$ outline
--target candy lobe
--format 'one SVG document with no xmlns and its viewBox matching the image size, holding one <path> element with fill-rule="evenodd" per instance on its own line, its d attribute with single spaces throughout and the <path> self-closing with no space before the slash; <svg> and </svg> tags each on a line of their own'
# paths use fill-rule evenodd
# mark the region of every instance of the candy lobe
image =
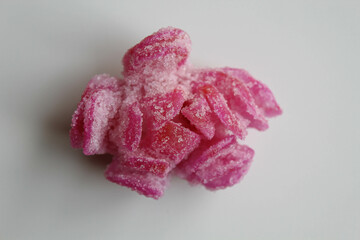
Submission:
<svg viewBox="0 0 360 240">
<path fill-rule="evenodd" d="M 194 98 L 189 106 L 184 107 L 181 111 L 181 112 L 190 122 L 192 124 L 209 140 L 213 138 L 215 134 L 215 130 L 216 118 L 209 105 L 204 97 L 200 95 L 200 96 Z"/>
<path fill-rule="evenodd" d="M 191 42 L 189 36 L 183 31 L 179 29 L 169 27 L 162 29 L 150 36 L 144 39 L 128 51 L 123 58 L 124 72 L 124 76 L 142 72 L 149 72 L 145 70 L 151 69 L 160 70 L 166 72 L 171 72 L 175 71 L 185 64 L 191 49 Z"/>
<path fill-rule="evenodd" d="M 225 99 L 215 87 L 211 85 L 206 85 L 201 88 L 201 90 L 205 96 L 214 113 L 218 116 L 219 120 L 230 130 L 236 135 L 240 137 L 242 139 L 244 139 L 247 133 L 245 123 L 240 121 L 241 120 L 235 116 L 229 108 Z"/>
<path fill-rule="evenodd" d="M 156 176 L 163 177 L 167 175 L 167 174 L 170 170 L 170 165 L 168 161 L 163 159 L 159 159 L 148 157 L 131 157 L 129 156 L 123 164 L 123 166 L 135 169 L 139 171 L 152 173 Z"/>
<path fill-rule="evenodd" d="M 141 151 L 137 151 L 133 152 L 129 152 L 125 153 L 122 157 L 122 165 L 131 169 L 132 169 L 146 173 L 151 173 L 159 177 L 164 177 L 168 174 L 171 169 L 171 167 L 169 161 L 165 159 L 155 158 L 152 157 L 148 155 Z"/>
<path fill-rule="evenodd" d="M 250 121 L 249 126 L 257 129 L 262 131 L 268 129 L 268 124 L 266 119 L 255 103 L 255 100 L 251 94 L 248 88 L 242 81 L 238 79 L 233 77 L 225 72 L 221 70 L 205 70 L 200 73 L 199 78 L 203 78 L 203 81 L 209 82 L 215 86 L 222 95 L 227 101 L 231 109 Z"/>
<path fill-rule="evenodd" d="M 200 137 L 195 133 L 183 127 L 176 123 L 172 122 L 167 122 L 162 128 L 157 131 L 153 132 L 150 138 L 150 145 L 148 149 L 148 152 L 155 157 L 168 159 L 173 167 L 180 162 L 185 156 L 195 149 L 200 142 Z"/>
<path fill-rule="evenodd" d="M 216 190 L 225 188 L 233 185 L 239 182 L 241 179 L 247 172 L 250 166 L 254 153 L 252 149 L 244 145 L 237 145 L 233 147 L 232 146 L 231 151 L 225 151 L 221 154 L 209 165 L 202 168 L 196 172 L 196 176 L 200 183 L 204 185 L 207 189 L 212 190 Z"/>
<path fill-rule="evenodd" d="M 142 124 L 143 120 L 142 117 L 142 113 L 140 110 L 139 105 L 136 101 L 136 103 L 132 104 L 129 109 L 128 112 L 128 125 L 124 133 L 123 144 L 128 150 L 132 151 L 136 149 L 140 143 L 142 131 Z"/>
<path fill-rule="evenodd" d="M 216 157 L 222 149 L 226 149 L 227 148 L 236 142 L 236 138 L 233 134 L 229 136 L 219 140 L 215 139 L 211 141 L 203 141 L 199 147 L 194 151 L 193 151 L 189 157 L 189 158 L 182 162 L 180 166 L 179 166 L 185 174 L 189 176 L 190 175 L 198 170 L 201 166 L 206 165 L 208 160 Z"/>
<path fill-rule="evenodd" d="M 230 68 L 224 68 L 224 71 L 229 74 L 243 81 L 250 90 L 254 98 L 257 105 L 261 110 L 266 117 L 274 117 L 280 115 L 282 111 L 270 89 L 264 84 L 254 78 L 246 71 L 242 69 Z"/>
<path fill-rule="evenodd" d="M 175 88 L 175 90 L 164 95 L 159 94 L 153 97 L 143 99 L 145 103 L 147 112 L 148 112 L 147 117 L 150 124 L 150 128 L 157 130 L 161 128 L 164 124 L 174 118 L 180 111 L 182 106 L 185 101 L 184 94 L 181 90 Z"/>
<path fill-rule="evenodd" d="M 159 177 L 154 175 L 150 173 L 144 173 L 125 167 L 120 160 L 116 159 L 118 160 L 113 160 L 111 164 L 107 168 L 105 172 L 105 176 L 109 181 L 113 182 L 122 186 L 128 187 L 133 190 L 147 197 L 151 197 L 152 198 L 157 199 L 163 195 L 166 187 L 168 183 L 168 177 Z"/>
<path fill-rule="evenodd" d="M 142 112 L 140 111 L 138 102 L 134 103 L 126 105 L 123 105 L 121 110 L 122 114 L 118 118 L 112 135 L 112 139 L 118 147 L 120 152 L 124 148 L 130 151 L 136 150 L 141 140 L 142 128 L 143 119 L 142 118 Z"/>
<path fill-rule="evenodd" d="M 106 143 L 104 140 L 108 130 L 108 126 L 109 120 L 115 116 L 117 110 L 116 97 L 114 93 L 103 90 L 94 93 L 85 104 L 84 111 L 84 135 L 83 150 L 85 155 L 101 154 L 106 153 Z"/>
<path fill-rule="evenodd" d="M 194 184 L 203 184 L 207 189 L 214 190 L 221 189 L 236 184 L 247 172 L 250 166 L 254 153 L 252 149 L 244 145 L 237 143 L 235 136 L 230 136 L 221 140 L 210 142 L 212 143 L 202 143 L 202 145 L 190 155 L 188 159 L 181 163 L 180 168 L 179 175 L 185 178 Z"/>
<path fill-rule="evenodd" d="M 120 98 L 121 100 L 122 94 L 121 87 L 125 84 L 122 80 L 112 77 L 107 74 L 101 74 L 93 77 L 89 82 L 83 94 L 82 95 L 81 100 L 76 110 L 73 115 L 72 120 L 70 133 L 71 145 L 75 148 L 82 148 L 84 144 L 84 119 L 85 121 L 84 115 L 85 107 L 87 103 L 90 99 L 92 95 L 101 90 L 108 92 L 112 92 L 116 94 L 116 99 L 118 105 Z"/>
</svg>

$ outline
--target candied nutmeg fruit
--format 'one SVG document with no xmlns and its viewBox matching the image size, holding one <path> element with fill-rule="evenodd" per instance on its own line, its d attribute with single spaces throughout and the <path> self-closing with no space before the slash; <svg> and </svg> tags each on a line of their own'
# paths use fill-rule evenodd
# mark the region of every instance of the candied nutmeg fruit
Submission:
<svg viewBox="0 0 360 240">
<path fill-rule="evenodd" d="M 263 131 L 269 127 L 267 118 L 280 115 L 282 111 L 269 88 L 264 84 L 254 78 L 245 70 L 233 68 L 199 69 L 193 68 L 188 62 L 191 46 L 190 38 L 184 31 L 172 27 L 164 28 L 142 40 L 139 44 L 128 50 L 123 59 L 124 70 L 121 79 L 106 74 L 96 75 L 90 80 L 72 117 L 70 136 L 72 147 L 83 149 L 84 155 L 105 154 L 113 154 L 113 160 L 106 169 L 105 175 L 108 180 L 136 191 L 143 195 L 157 199 L 163 195 L 172 174 L 176 174 L 193 184 L 200 184 L 210 190 L 224 189 L 239 182 L 249 168 L 255 152 L 249 147 L 238 143 L 238 139 L 245 139 L 248 127 Z"/>
</svg>

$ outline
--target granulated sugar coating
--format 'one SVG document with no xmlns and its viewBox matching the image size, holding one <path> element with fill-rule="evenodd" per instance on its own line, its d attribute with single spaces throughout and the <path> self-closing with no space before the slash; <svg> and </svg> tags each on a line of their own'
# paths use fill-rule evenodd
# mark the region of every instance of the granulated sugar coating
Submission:
<svg viewBox="0 0 360 240">
<path fill-rule="evenodd" d="M 194 184 L 200 184 L 211 190 L 223 189 L 238 183 L 248 170 L 255 152 L 249 147 L 238 143 L 238 139 L 245 139 L 248 127 L 262 131 L 268 128 L 267 117 L 273 117 L 281 114 L 281 110 L 269 88 L 244 70 L 232 68 L 196 69 L 191 66 L 188 61 L 191 45 L 190 37 L 182 30 L 169 27 L 161 29 L 127 51 L 123 59 L 124 70 L 122 78 L 112 77 L 106 74 L 98 75 L 91 79 L 73 116 L 70 133 L 71 143 L 74 148 L 82 148 L 85 155 L 103 154 L 108 153 L 113 155 L 113 160 L 106 170 L 105 175 L 108 180 L 130 188 L 145 196 L 157 199 L 162 196 L 168 184 L 170 175 L 176 174 Z"/>
</svg>

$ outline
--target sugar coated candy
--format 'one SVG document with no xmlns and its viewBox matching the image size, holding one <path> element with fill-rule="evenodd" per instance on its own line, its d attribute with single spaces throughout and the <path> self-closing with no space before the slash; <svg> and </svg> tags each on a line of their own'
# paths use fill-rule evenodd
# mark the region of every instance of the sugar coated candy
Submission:
<svg viewBox="0 0 360 240">
<path fill-rule="evenodd" d="M 166 27 L 147 37 L 126 52 L 123 58 L 123 76 L 119 78 L 106 74 L 96 75 L 90 80 L 72 117 L 70 139 L 73 147 L 82 149 L 85 155 L 104 154 L 111 154 L 114 158 L 105 171 L 105 177 L 110 181 L 129 188 L 145 196 L 157 199 L 163 195 L 171 176 L 177 175 L 193 184 L 199 184 L 210 190 L 224 189 L 239 182 L 248 171 L 255 152 L 249 147 L 238 142 L 245 139 L 248 127 L 263 131 L 269 127 L 267 118 L 280 115 L 282 111 L 269 88 L 242 69 L 232 68 L 198 69 L 191 66 L 188 61 L 191 48 L 190 38 L 183 30 L 171 27 Z"/>
</svg>

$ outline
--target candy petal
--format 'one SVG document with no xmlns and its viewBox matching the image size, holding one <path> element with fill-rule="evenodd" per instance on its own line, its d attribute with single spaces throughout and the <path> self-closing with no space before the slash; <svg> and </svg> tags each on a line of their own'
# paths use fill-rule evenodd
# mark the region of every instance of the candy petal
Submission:
<svg viewBox="0 0 360 240">
<path fill-rule="evenodd" d="M 209 141 L 202 141 L 198 148 L 189 155 L 188 159 L 184 160 L 179 166 L 182 172 L 187 176 L 189 176 L 198 170 L 201 166 L 209 164 L 206 162 L 214 158 L 224 149 L 228 148 L 236 142 L 236 137 L 233 135 L 221 139 L 216 139 Z"/>
<path fill-rule="evenodd" d="M 219 120 L 230 130 L 236 135 L 240 137 L 242 139 L 244 139 L 247 133 L 246 128 L 246 123 L 243 122 L 233 114 L 228 106 L 226 101 L 222 95 L 214 86 L 210 85 L 206 85 L 201 88 L 201 90 L 205 96 L 214 113 L 218 116 Z"/>
<path fill-rule="evenodd" d="M 224 68 L 223 70 L 227 73 L 243 81 L 246 85 L 250 91 L 254 98 L 257 105 L 266 117 L 274 117 L 280 115 L 282 111 L 270 89 L 264 84 L 254 78 L 246 71 L 242 69 L 230 68 Z"/>
<path fill-rule="evenodd" d="M 181 111 L 181 112 L 190 122 L 192 124 L 208 139 L 212 139 L 215 133 L 215 128 L 216 118 L 215 114 L 211 111 L 211 109 L 206 100 L 203 96 L 202 97 L 201 95 L 194 98 L 189 106 L 184 107 Z"/>
<path fill-rule="evenodd" d="M 118 160 L 113 160 L 111 164 L 107 168 L 105 172 L 105 177 L 110 181 L 129 188 L 147 197 L 151 197 L 152 198 L 157 199 L 162 196 L 166 187 L 168 183 L 168 178 L 166 177 L 162 178 L 154 175 L 150 173 L 145 173 L 134 170 L 123 166 L 122 161 Z"/>
<path fill-rule="evenodd" d="M 238 183 L 247 172 L 250 166 L 252 159 L 254 155 L 254 151 L 250 148 L 244 145 L 233 144 L 234 145 L 223 151 L 216 158 L 212 159 L 212 163 L 207 166 L 204 166 L 197 171 L 196 172 L 196 177 L 200 183 L 204 185 L 207 189 L 212 190 L 216 190 L 226 188 Z"/>
<path fill-rule="evenodd" d="M 234 136 L 230 136 L 221 140 L 209 142 L 203 142 L 198 149 L 191 154 L 187 160 L 183 161 L 180 165 L 180 174 L 194 184 L 201 184 L 211 190 L 223 189 L 223 188 L 231 186 L 239 182 L 242 177 L 246 174 L 252 160 L 254 153 L 252 149 L 244 145 L 238 144 Z"/>
<path fill-rule="evenodd" d="M 133 151 L 137 149 L 139 145 L 141 139 L 142 131 L 142 125 L 143 121 L 142 114 L 139 107 L 139 103 L 135 102 L 128 105 L 124 104 L 121 110 L 122 114 L 117 115 L 117 119 L 113 128 L 110 139 L 117 145 L 120 152 L 128 150 Z"/>
<path fill-rule="evenodd" d="M 159 177 L 164 177 L 168 174 L 171 169 L 169 162 L 165 159 L 153 158 L 144 154 L 137 152 L 131 152 L 124 155 L 123 166 L 146 173 L 151 173 Z"/>
<path fill-rule="evenodd" d="M 161 128 L 167 122 L 174 118 L 180 111 L 182 106 L 185 101 L 183 90 L 176 89 L 175 90 L 164 95 L 158 94 L 157 96 L 150 98 L 145 98 L 144 100 L 147 112 L 148 120 L 150 124 L 150 129 L 154 129 L 156 130 Z"/>
<path fill-rule="evenodd" d="M 179 29 L 168 27 L 169 28 L 164 28 L 142 40 L 139 44 L 128 50 L 123 59 L 124 71 L 125 76 L 137 73 L 151 74 L 155 69 L 157 73 L 162 72 L 169 73 L 175 71 L 185 64 L 191 49 L 191 42 L 189 36 L 183 31 Z"/>
<path fill-rule="evenodd" d="M 107 74 L 101 74 L 93 77 L 89 82 L 81 98 L 81 100 L 77 107 L 77 108 L 73 115 L 72 120 L 70 134 L 71 143 L 74 148 L 83 148 L 84 118 L 84 111 L 86 103 L 94 92 L 101 90 L 108 90 L 117 93 L 117 98 L 121 100 L 121 86 L 124 85 L 123 80 L 118 79 Z"/>
<path fill-rule="evenodd" d="M 200 76 L 204 81 L 210 82 L 223 94 L 224 98 L 228 101 L 229 107 L 233 110 L 237 112 L 250 121 L 249 127 L 253 127 L 259 130 L 265 130 L 269 127 L 267 121 L 265 117 L 258 108 L 253 97 L 250 92 L 246 85 L 242 81 L 227 74 L 223 71 L 219 70 L 206 70 L 201 73 Z"/>
<path fill-rule="evenodd" d="M 191 152 L 197 147 L 200 141 L 200 136 L 197 134 L 183 127 L 179 124 L 172 122 L 167 122 L 162 128 L 158 130 L 153 132 L 150 137 L 150 145 L 147 151 L 155 158 L 162 158 L 169 159 L 171 165 L 174 166 L 182 160 Z"/>
<path fill-rule="evenodd" d="M 83 150 L 85 155 L 101 154 L 106 153 L 106 143 L 104 140 L 109 129 L 109 120 L 114 117 L 118 109 L 118 99 L 116 93 L 105 90 L 99 90 L 91 95 L 91 97 L 85 102 L 84 113 L 84 135 Z"/>
</svg>

